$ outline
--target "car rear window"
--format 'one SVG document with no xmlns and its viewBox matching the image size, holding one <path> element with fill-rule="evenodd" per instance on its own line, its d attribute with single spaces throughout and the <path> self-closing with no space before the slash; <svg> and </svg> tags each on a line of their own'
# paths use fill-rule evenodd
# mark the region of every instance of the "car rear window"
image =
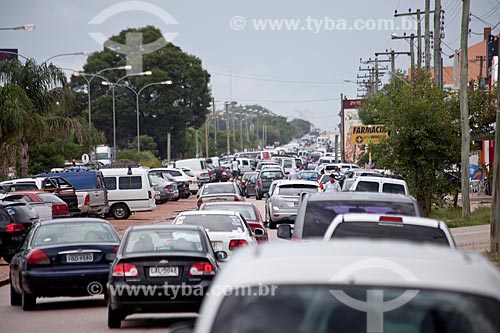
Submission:
<svg viewBox="0 0 500 333">
<path fill-rule="evenodd" d="M 383 189 L 382 191 L 386 193 L 405 194 L 405 189 L 403 185 L 399 184 L 388 183 L 384 183 L 383 185 Z"/>
<path fill-rule="evenodd" d="M 386 223 L 364 222 L 348 222 L 339 224 L 332 235 L 331 239 L 346 238 L 361 238 L 382 239 L 401 240 L 431 243 L 442 245 L 450 245 L 446 236 L 443 230 L 436 228 L 399 223 Z"/>
<path fill-rule="evenodd" d="M 200 234 L 198 231 L 182 230 L 141 230 L 130 232 L 126 240 L 125 253 L 150 252 L 182 251 L 197 252 L 203 252 L 204 250 Z"/>
<path fill-rule="evenodd" d="M 364 181 L 359 181 L 356 187 L 355 191 L 360 192 L 378 192 L 379 190 L 379 184 L 378 182 Z"/>
<path fill-rule="evenodd" d="M 43 202 L 54 203 L 64 203 L 64 201 L 55 195 L 48 193 L 39 193 L 38 196 Z"/>
<path fill-rule="evenodd" d="M 257 221 L 257 217 L 254 209 L 253 206 L 245 205 L 228 205 L 219 204 L 215 205 L 205 205 L 202 210 L 215 210 L 234 211 L 238 212 L 248 221 Z"/>
<path fill-rule="evenodd" d="M 72 244 L 73 243 L 86 243 L 107 242 L 118 243 L 119 239 L 116 233 L 110 225 L 106 223 L 90 222 L 78 222 L 73 222 L 49 224 L 40 226 L 37 230 L 33 238 L 33 245 L 35 246 Z"/>
<path fill-rule="evenodd" d="M 272 286 L 263 286 L 270 290 L 264 293 L 261 285 L 228 288 L 232 291 L 225 296 L 217 310 L 210 333 L 244 333 L 267 332 L 279 333 L 302 332 L 330 332 L 341 333 L 364 332 L 408 333 L 431 332 L 478 333 L 500 333 L 500 302 L 494 298 L 451 291 L 431 290 L 421 289 L 411 296 L 405 288 L 392 288 L 376 286 L 290 285 L 273 284 Z M 393 300 L 404 299 L 390 310 L 384 312 L 381 305 L 373 305 L 366 301 L 368 293 L 374 289 L 381 295 L 384 304 Z"/>
<path fill-rule="evenodd" d="M 306 192 L 311 193 L 318 192 L 318 186 L 314 185 L 298 184 L 295 184 L 291 185 L 283 185 L 279 186 L 279 195 L 285 195 L 296 196 L 300 195 L 301 192 Z"/>
<path fill-rule="evenodd" d="M 261 174 L 260 178 L 265 179 L 270 179 L 274 180 L 283 179 L 283 173 L 280 171 L 276 171 L 278 172 L 261 172 Z"/>
<path fill-rule="evenodd" d="M 338 214 L 357 213 L 365 213 L 391 215 L 392 214 L 396 215 L 417 216 L 416 207 L 410 202 L 405 203 L 401 202 L 375 201 L 335 200 L 323 201 L 308 201 L 306 208 L 302 238 L 315 237 L 322 237 L 331 222 Z"/>
<path fill-rule="evenodd" d="M 236 193 L 235 186 L 231 183 L 229 184 L 218 184 L 204 187 L 202 195 L 220 194 L 231 193 Z"/>
<path fill-rule="evenodd" d="M 180 216 L 176 219 L 174 224 L 191 225 L 197 225 L 201 226 L 207 230 L 207 232 L 213 231 L 214 232 L 243 232 L 244 230 L 242 223 L 238 216 L 230 215 L 208 215 L 201 214 L 199 215 L 188 215 Z"/>
<path fill-rule="evenodd" d="M 300 175 L 301 178 L 303 179 L 318 178 L 319 176 L 319 174 L 315 172 L 301 172 Z"/>
</svg>

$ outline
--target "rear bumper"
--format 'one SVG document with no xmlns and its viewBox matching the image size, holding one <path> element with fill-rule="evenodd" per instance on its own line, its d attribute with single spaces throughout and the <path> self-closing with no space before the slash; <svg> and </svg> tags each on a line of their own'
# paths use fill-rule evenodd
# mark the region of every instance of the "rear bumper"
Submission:
<svg viewBox="0 0 500 333">
<path fill-rule="evenodd" d="M 26 271 L 21 273 L 23 283 L 22 288 L 28 293 L 38 297 L 77 296 L 91 296 L 99 294 L 103 292 L 108 279 L 109 267 L 104 267 L 87 270 L 83 269 L 63 271 Z"/>
<path fill-rule="evenodd" d="M 281 221 L 289 223 L 294 223 L 294 221 L 289 220 L 292 216 L 296 217 L 298 210 L 298 208 L 294 208 L 278 209 L 270 207 L 270 217 L 271 221 L 276 222 Z"/>
<path fill-rule="evenodd" d="M 205 281 L 197 285 L 134 285 L 132 286 L 122 282 L 118 283 L 108 284 L 107 289 L 110 305 L 113 310 L 119 309 L 129 313 L 146 312 L 154 312 L 158 313 L 165 312 L 198 312 L 204 297 L 207 293 L 210 283 Z"/>
</svg>

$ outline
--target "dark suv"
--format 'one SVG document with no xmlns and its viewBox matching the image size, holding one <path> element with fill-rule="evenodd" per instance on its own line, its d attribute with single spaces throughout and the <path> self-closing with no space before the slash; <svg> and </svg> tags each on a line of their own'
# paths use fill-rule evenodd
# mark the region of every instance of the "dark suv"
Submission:
<svg viewBox="0 0 500 333">
<path fill-rule="evenodd" d="M 270 187 L 273 181 L 278 180 L 284 179 L 285 176 L 281 170 L 277 169 L 267 169 L 260 172 L 256 179 L 255 186 L 256 200 L 260 200 L 263 198 L 264 194 L 268 193 Z"/>
<path fill-rule="evenodd" d="M 6 262 L 10 262 L 18 246 L 22 242 L 27 231 L 31 228 L 32 224 L 38 221 L 38 215 L 34 209 L 29 205 L 22 202 L 0 201 L 0 254 Z"/>
<path fill-rule="evenodd" d="M 339 214 L 356 213 L 366 213 L 392 215 L 421 216 L 420 210 L 417 202 L 413 197 L 399 194 L 356 192 L 328 192 L 324 193 L 305 194 L 301 200 L 293 231 L 293 240 L 299 240 L 317 238 L 322 238 L 333 219 Z M 292 233 L 290 225 L 285 224 L 278 226 L 278 237 L 286 239 L 292 238 Z"/>
</svg>

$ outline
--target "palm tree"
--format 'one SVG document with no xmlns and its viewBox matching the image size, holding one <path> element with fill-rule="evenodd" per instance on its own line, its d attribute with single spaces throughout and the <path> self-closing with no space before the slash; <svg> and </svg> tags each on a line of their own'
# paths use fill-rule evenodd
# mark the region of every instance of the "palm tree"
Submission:
<svg viewBox="0 0 500 333">
<path fill-rule="evenodd" d="M 56 136 L 65 138 L 73 134 L 79 143 L 83 140 L 83 127 L 77 119 L 54 114 L 54 107 L 58 94 L 54 93 L 55 89 L 66 85 L 66 79 L 63 73 L 55 66 L 43 64 L 39 65 L 34 60 L 30 59 L 23 64 L 18 61 L 0 62 L 0 80 L 5 84 L 0 95 L 0 109 L 9 111 L 0 113 L 0 122 L 2 131 L 6 131 L 6 140 L 1 142 L 16 144 L 21 157 L 21 177 L 28 177 L 29 151 L 29 144 L 34 140 L 42 140 L 47 137 Z M 10 100 L 9 96 L 15 96 L 14 102 Z"/>
</svg>

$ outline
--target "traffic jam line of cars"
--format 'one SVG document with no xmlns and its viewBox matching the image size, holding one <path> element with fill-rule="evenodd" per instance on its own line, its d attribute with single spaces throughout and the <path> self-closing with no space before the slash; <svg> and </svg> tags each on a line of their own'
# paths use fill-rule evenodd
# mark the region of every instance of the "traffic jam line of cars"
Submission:
<svg viewBox="0 0 500 333">
<path fill-rule="evenodd" d="M 264 332 L 479 332 L 500 332 L 500 272 L 490 261 L 478 254 L 457 250 L 451 233 L 443 222 L 422 217 L 416 200 L 409 195 L 404 183 L 383 181 L 372 174 L 355 178 L 360 189 L 337 192 L 322 192 L 318 180 L 284 180 L 286 173 L 281 165 L 261 163 L 250 177 L 242 176 L 246 183 L 205 183 L 197 194 L 197 210 L 180 212 L 171 224 L 129 226 L 121 240 L 109 221 L 91 217 L 53 219 L 42 221 L 26 213 L 35 209 L 24 202 L 0 201 L 0 218 L 11 241 L 21 243 L 17 248 L 11 245 L 4 255 L 10 257 L 10 303 L 27 311 L 35 310 L 37 297 L 105 295 L 109 328 L 120 328 L 124 319 L 135 313 L 176 312 L 196 312 L 200 314 L 192 327 L 184 328 L 181 332 L 245 333 Z M 255 204 L 246 200 L 253 185 L 257 199 L 266 199 L 264 219 Z M 126 183 L 132 189 L 141 177 L 132 171 L 112 177 L 130 177 L 127 181 L 116 179 L 116 184 Z M 269 229 L 277 228 L 277 238 L 294 241 L 269 244 Z"/>
</svg>

